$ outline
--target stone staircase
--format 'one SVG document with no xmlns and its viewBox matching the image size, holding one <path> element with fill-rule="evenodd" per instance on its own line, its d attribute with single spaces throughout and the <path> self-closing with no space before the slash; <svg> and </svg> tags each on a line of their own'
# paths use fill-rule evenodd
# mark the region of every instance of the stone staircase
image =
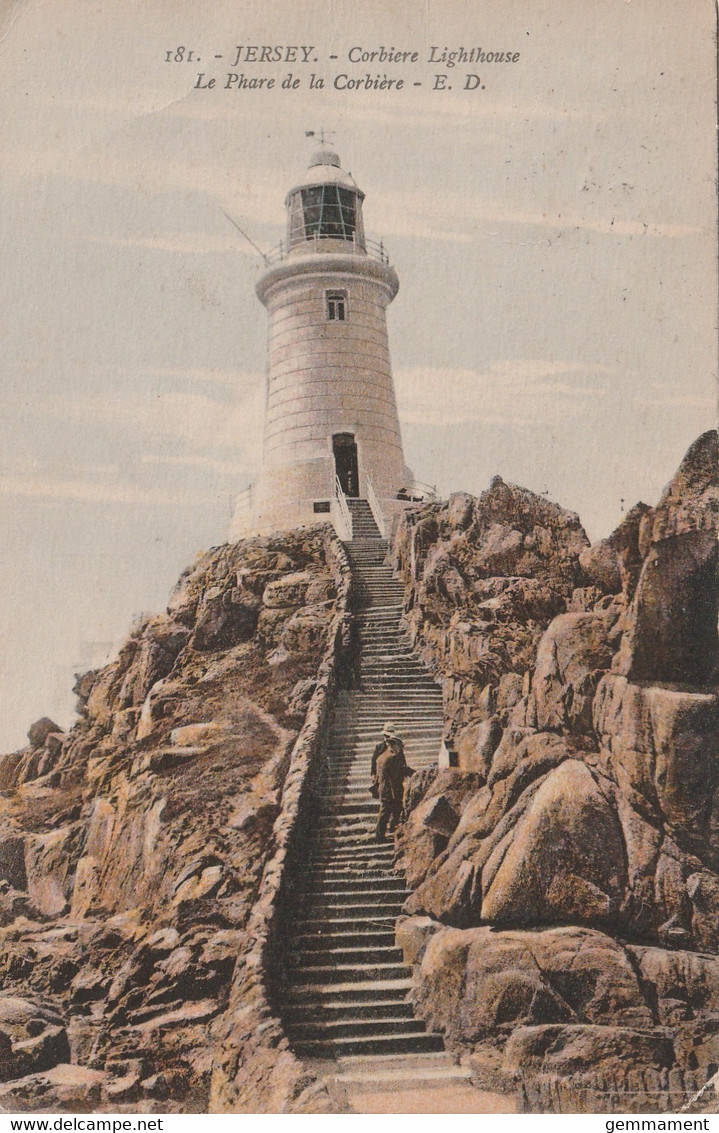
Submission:
<svg viewBox="0 0 719 1133">
<path fill-rule="evenodd" d="M 423 1022 L 415 1018 L 408 997 L 411 973 L 394 941 L 394 926 L 408 892 L 403 877 L 393 869 L 394 842 L 376 843 L 374 833 L 379 804 L 369 793 L 371 756 L 385 721 L 392 721 L 403 738 L 408 763 L 416 770 L 436 764 L 443 731 L 441 691 L 413 653 L 400 628 L 403 592 L 385 561 L 387 550 L 365 500 L 349 500 L 353 521 L 353 540 L 345 545 L 353 569 L 359 653 L 358 687 L 339 694 L 329 741 L 329 773 L 308 867 L 297 894 L 291 951 L 287 957 L 282 1017 L 294 1051 L 304 1057 L 333 1059 L 360 1056 L 438 1059 L 437 1066 L 448 1064 L 441 1036 L 426 1032 Z"/>
</svg>

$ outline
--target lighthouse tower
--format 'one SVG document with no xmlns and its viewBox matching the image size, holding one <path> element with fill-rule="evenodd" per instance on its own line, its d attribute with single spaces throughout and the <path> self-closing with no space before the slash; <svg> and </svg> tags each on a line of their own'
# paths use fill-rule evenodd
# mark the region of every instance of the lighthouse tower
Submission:
<svg viewBox="0 0 719 1133">
<path fill-rule="evenodd" d="M 398 508 L 397 495 L 412 479 L 405 466 L 391 369 L 385 312 L 400 284 L 383 248 L 365 238 L 362 211 L 363 193 L 332 150 L 323 147 L 312 155 L 307 172 L 286 196 L 287 238 L 269 258 L 255 289 L 269 316 L 268 359 L 262 466 L 258 482 L 239 499 L 231 536 L 285 529 L 316 522 L 339 505 L 346 515 L 346 498 L 365 498 L 388 517 Z"/>
</svg>

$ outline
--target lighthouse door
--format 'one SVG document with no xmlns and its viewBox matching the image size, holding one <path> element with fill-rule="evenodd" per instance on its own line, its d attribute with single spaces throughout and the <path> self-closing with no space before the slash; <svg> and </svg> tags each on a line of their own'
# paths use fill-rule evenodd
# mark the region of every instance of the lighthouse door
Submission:
<svg viewBox="0 0 719 1133">
<path fill-rule="evenodd" d="M 359 476 L 357 447 L 353 434 L 341 433 L 333 435 L 333 450 L 336 474 L 339 480 L 342 490 L 347 497 L 355 498 L 359 497 Z"/>
</svg>

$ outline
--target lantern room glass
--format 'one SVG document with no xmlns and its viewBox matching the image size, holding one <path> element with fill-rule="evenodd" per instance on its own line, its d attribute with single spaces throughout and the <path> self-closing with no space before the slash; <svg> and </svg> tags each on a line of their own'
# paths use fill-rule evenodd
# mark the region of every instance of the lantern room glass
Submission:
<svg viewBox="0 0 719 1133">
<path fill-rule="evenodd" d="M 318 239 L 344 240 L 358 244 L 364 249 L 364 238 L 361 215 L 361 196 L 358 192 L 330 183 L 300 189 L 291 194 L 288 203 L 288 237 L 290 248 L 303 242 Z"/>
</svg>

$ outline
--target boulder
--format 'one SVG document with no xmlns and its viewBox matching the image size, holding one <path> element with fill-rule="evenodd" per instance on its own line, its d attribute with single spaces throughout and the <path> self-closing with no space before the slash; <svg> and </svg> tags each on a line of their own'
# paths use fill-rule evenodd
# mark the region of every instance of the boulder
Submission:
<svg viewBox="0 0 719 1133">
<path fill-rule="evenodd" d="M 17 833 L 10 833 L 0 837 L 0 879 L 4 879 L 15 889 L 21 891 L 25 889 L 27 883 L 25 865 L 25 840 L 23 836 Z"/>
<path fill-rule="evenodd" d="M 717 532 L 719 525 L 719 438 L 716 430 L 709 430 L 700 436 L 688 449 L 676 473 L 664 492 L 656 508 L 645 516 L 640 526 L 639 547 L 642 556 L 646 555 L 652 543 L 681 533 L 703 529 Z"/>
<path fill-rule="evenodd" d="M 576 760 L 567 760 L 545 778 L 514 827 L 497 843 L 482 870 L 482 919 L 498 924 L 538 924 L 567 919 L 584 923 L 606 923 L 617 910 L 626 884 L 626 860 L 621 828 L 616 814 L 585 764 Z"/>
<path fill-rule="evenodd" d="M 305 606 L 293 613 L 284 626 L 280 638 L 280 646 L 289 652 L 301 654 L 316 647 L 325 641 L 332 612 L 324 605 L 318 606 Z"/>
<path fill-rule="evenodd" d="M 629 945 L 626 950 L 634 957 L 646 994 L 656 1003 L 660 1025 L 673 1026 L 677 1021 L 677 1004 L 682 1005 L 681 1018 L 719 1016 L 719 957 L 699 954 L 695 952 L 634 945 Z"/>
<path fill-rule="evenodd" d="M 205 651 L 226 648 L 253 637 L 257 626 L 259 611 L 259 601 L 249 601 L 235 600 L 235 592 L 223 592 L 221 595 L 203 604 L 200 609 L 191 642 L 195 649 Z"/>
<path fill-rule="evenodd" d="M 25 845 L 25 866 L 28 893 L 35 908 L 45 915 L 56 916 L 66 911 L 71 897 L 74 874 L 75 851 L 80 834 L 79 824 L 74 824 L 45 834 L 28 836 Z"/>
<path fill-rule="evenodd" d="M 303 678 L 298 681 L 293 688 L 288 705 L 287 714 L 290 716 L 300 716 L 304 714 L 317 686 L 317 682 L 315 678 Z"/>
<path fill-rule="evenodd" d="M 454 531 L 464 531 L 469 527 L 472 521 L 475 501 L 473 496 L 465 492 L 455 492 L 450 495 L 447 502 L 447 518 L 450 529 Z"/>
<path fill-rule="evenodd" d="M 416 965 L 420 963 L 430 940 L 435 933 L 443 930 L 441 923 L 429 917 L 406 917 L 402 916 L 397 919 L 395 926 L 395 945 L 402 950 L 405 963 L 412 965 Z"/>
<path fill-rule="evenodd" d="M 502 738 L 502 725 L 497 715 L 493 715 L 486 719 L 471 723 L 464 728 L 455 739 L 455 746 L 458 756 L 458 765 L 463 770 L 476 773 L 486 780 L 489 774 L 492 758 Z"/>
<path fill-rule="evenodd" d="M 61 1063 L 43 1072 L 29 1075 L 20 1079 L 6 1082 L 0 1090 L 0 1104 L 7 1111 L 54 1113 L 63 1112 L 71 1114 L 95 1112 L 101 1100 L 101 1092 L 106 1079 L 104 1072 L 66 1063 Z"/>
<path fill-rule="evenodd" d="M 315 582 L 315 575 L 309 571 L 297 571 L 285 575 L 268 584 L 262 595 L 262 605 L 269 608 L 277 608 L 298 607 L 304 605 L 307 599 L 308 588 Z"/>
<path fill-rule="evenodd" d="M 457 818 L 480 786 L 480 777 L 453 768 L 437 771 L 434 767 L 417 773 L 408 781 L 405 793 L 405 805 L 409 811 L 408 820 L 401 825 L 397 839 L 397 849 L 402 869 L 410 885 L 417 886 L 422 882 L 435 859 L 445 848 Z M 444 813 L 444 818 L 436 811 L 440 797 L 444 801 L 439 805 Z"/>
<path fill-rule="evenodd" d="M 719 547 L 715 530 L 693 530 L 667 538 L 651 546 L 644 560 L 635 595 L 625 622 L 625 628 L 615 670 L 634 682 L 679 683 L 695 687 L 704 685 L 713 674 L 717 663 L 719 640 L 717 629 L 719 582 Z"/>
<path fill-rule="evenodd" d="M 47 1026 L 41 1033 L 14 1044 L 9 1058 L 5 1061 L 4 1070 L 8 1078 L 23 1078 L 28 1075 L 48 1070 L 60 1063 L 70 1062 L 70 1051 L 67 1033 L 64 1027 L 54 1026 Z"/>
<path fill-rule="evenodd" d="M 197 723 L 184 725 L 172 730 L 170 734 L 170 742 L 181 747 L 196 746 L 206 747 L 216 743 L 221 739 L 225 731 L 224 727 L 216 721 L 203 721 Z"/>
<path fill-rule="evenodd" d="M 462 930 L 447 928 L 428 918 L 413 917 L 399 922 L 396 941 L 403 949 L 406 962 L 415 965 L 415 999 L 417 1009 L 433 1028 L 438 1028 L 453 1042 L 469 1044 L 526 1023 L 573 1022 L 646 1028 L 653 1026 L 652 1012 L 645 1000 L 629 953 L 606 934 L 594 930 L 570 927 L 537 931 L 507 930 L 498 932 L 485 927 Z"/>
<path fill-rule="evenodd" d="M 576 732 L 588 732 L 592 726 L 592 704 L 596 687 L 601 676 L 611 665 L 614 650 L 609 639 L 610 623 L 605 615 L 586 613 L 566 613 L 554 619 L 545 633 L 538 648 L 535 669 L 532 681 L 532 693 L 536 707 L 537 727 L 541 730 L 556 730 L 565 729 Z"/>
<path fill-rule="evenodd" d="M 169 675 L 177 657 L 190 638 L 190 629 L 166 615 L 161 615 L 147 620 L 139 637 L 136 650 L 118 693 L 118 699 L 121 705 L 130 706 L 138 706 L 142 704 L 150 690 L 157 681 Z"/>
<path fill-rule="evenodd" d="M 579 555 L 579 563 L 590 584 L 606 594 L 614 594 L 623 590 L 632 595 L 641 567 L 642 557 L 639 547 L 639 534 L 642 521 L 651 510 L 646 504 L 638 503 L 628 513 L 610 536 L 594 544 Z"/>
<path fill-rule="evenodd" d="M 49 735 L 56 733 L 62 733 L 62 729 L 48 717 L 42 717 L 31 725 L 27 734 L 31 748 L 39 748 L 44 745 Z"/>
<path fill-rule="evenodd" d="M 719 695 L 637 684 L 615 674 L 608 674 L 599 683 L 593 707 L 594 726 L 604 749 L 610 751 L 617 767 L 625 772 L 627 784 L 650 804 L 658 806 L 660 818 L 679 829 L 698 850 L 711 839 L 711 801 L 719 786 Z"/>
<path fill-rule="evenodd" d="M 668 1069 L 673 1063 L 672 1038 L 652 1031 L 643 1031 L 620 1027 L 567 1024 L 550 1024 L 541 1026 L 519 1026 L 511 1035 L 505 1047 L 503 1067 L 506 1073 L 517 1075 L 551 1074 L 565 1076 L 590 1070 L 612 1073 L 623 1073 L 636 1068 Z"/>
<path fill-rule="evenodd" d="M 483 533 L 482 539 L 477 549 L 476 563 L 478 567 L 490 575 L 511 575 L 519 572 L 515 570 L 524 550 L 524 534 L 506 524 L 494 523 L 489 525 Z"/>
<path fill-rule="evenodd" d="M 430 805 L 423 814 L 422 823 L 427 829 L 446 838 L 450 837 L 458 825 L 459 817 L 446 795 L 439 795 L 429 800 Z"/>
</svg>

